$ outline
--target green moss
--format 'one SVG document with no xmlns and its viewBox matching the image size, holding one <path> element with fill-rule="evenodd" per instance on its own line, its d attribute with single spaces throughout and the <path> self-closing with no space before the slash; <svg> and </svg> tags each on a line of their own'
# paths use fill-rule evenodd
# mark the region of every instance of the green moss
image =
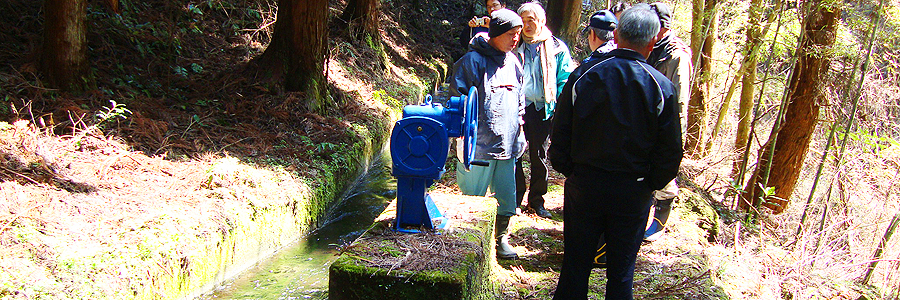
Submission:
<svg viewBox="0 0 900 300">
<path fill-rule="evenodd" d="M 350 145 L 335 147 L 330 160 L 321 160 L 321 164 L 313 167 L 319 170 L 317 176 L 297 179 L 313 189 L 309 193 L 289 192 L 280 195 L 281 199 L 262 199 L 248 198 L 248 208 L 230 208 L 226 221 L 226 228 L 210 241 L 197 243 L 205 246 L 189 256 L 181 256 L 176 253 L 160 253 L 136 249 L 136 255 L 142 255 L 160 266 L 156 268 L 150 268 L 149 281 L 132 283 L 133 299 L 148 299 L 193 297 L 212 288 L 216 284 L 234 276 L 298 238 L 313 228 L 324 214 L 340 197 L 345 188 L 364 172 L 375 156 L 379 155 L 383 144 L 387 137 L 387 120 L 371 120 L 364 124 L 354 124 L 348 132 L 353 138 Z M 154 234 L 155 240 L 161 243 L 180 238 L 169 233 L 159 232 Z M 209 181 L 203 183 L 205 188 L 213 188 L 218 175 L 212 172 Z M 220 190 L 211 190 L 210 198 L 229 197 Z M 273 183 L 253 181 L 253 185 Z M 145 249 L 160 249 L 149 244 Z M 251 178 L 248 180 L 269 180 Z"/>
<path fill-rule="evenodd" d="M 476 246 L 465 250 L 454 250 L 463 254 L 449 270 L 432 269 L 421 271 L 415 271 L 384 267 L 373 267 L 371 263 L 379 257 L 397 257 L 407 255 L 402 250 L 392 246 L 395 242 L 394 238 L 382 239 L 377 238 L 386 227 L 381 223 L 375 224 L 342 255 L 330 268 L 329 291 L 331 299 L 388 299 L 392 298 L 407 299 L 495 299 L 493 285 L 490 279 L 490 263 L 492 259 L 492 250 L 493 223 L 496 206 L 491 198 L 484 198 L 472 222 L 451 223 L 454 228 L 432 238 L 439 239 L 448 244 L 462 243 Z"/>
<path fill-rule="evenodd" d="M 703 197 L 687 189 L 680 189 L 678 206 L 684 207 L 677 210 L 682 215 L 684 220 L 694 220 L 699 227 L 707 232 L 707 239 L 711 241 L 715 239 L 721 229 L 721 222 L 719 214 L 713 206 Z"/>
</svg>

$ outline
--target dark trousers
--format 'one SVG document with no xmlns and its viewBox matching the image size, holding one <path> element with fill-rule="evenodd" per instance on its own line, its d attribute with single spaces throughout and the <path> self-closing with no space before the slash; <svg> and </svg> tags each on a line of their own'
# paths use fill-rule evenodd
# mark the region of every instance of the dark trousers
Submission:
<svg viewBox="0 0 900 300">
<path fill-rule="evenodd" d="M 544 120 L 545 113 L 543 109 L 539 111 L 535 109 L 535 102 L 526 107 L 524 117 L 524 132 L 526 140 L 528 144 L 528 154 L 530 159 L 531 167 L 530 189 L 528 202 L 528 206 L 535 209 L 544 208 L 544 202 L 543 195 L 547 193 L 549 161 L 547 157 L 547 152 L 550 144 L 549 137 L 552 124 L 552 120 Z M 521 206 L 526 190 L 526 180 L 522 164 L 522 157 L 516 160 L 516 181 L 517 205 Z"/>
<path fill-rule="evenodd" d="M 564 200 L 564 250 L 563 263 L 554 300 L 575 299 L 587 299 L 588 281 L 592 267 L 591 263 L 597 249 L 598 240 L 601 234 L 605 234 L 607 246 L 607 282 L 606 299 L 633 299 L 632 293 L 636 256 L 641 244 L 651 203 L 651 190 L 645 181 L 637 181 L 639 176 L 608 172 L 577 164 L 565 183 Z"/>
</svg>

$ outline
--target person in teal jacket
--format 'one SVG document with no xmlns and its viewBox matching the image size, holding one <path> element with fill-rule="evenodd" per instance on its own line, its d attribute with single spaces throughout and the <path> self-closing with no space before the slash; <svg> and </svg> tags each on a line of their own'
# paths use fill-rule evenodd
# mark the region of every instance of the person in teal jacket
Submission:
<svg viewBox="0 0 900 300">
<path fill-rule="evenodd" d="M 549 164 L 547 157 L 552 118 L 556 105 L 556 100 L 574 67 L 569 49 L 563 41 L 553 35 L 546 25 L 546 13 L 538 2 L 530 2 L 521 5 L 517 11 L 524 23 L 520 41 L 514 51 L 524 70 L 524 82 L 523 91 L 526 101 L 524 120 L 524 132 L 531 164 L 530 189 L 526 188 L 526 182 L 521 157 L 516 162 L 516 177 L 517 205 L 521 206 L 527 189 L 528 193 L 527 209 L 544 218 L 550 218 L 551 214 L 545 209 L 543 196 L 547 191 L 548 170 Z"/>
</svg>

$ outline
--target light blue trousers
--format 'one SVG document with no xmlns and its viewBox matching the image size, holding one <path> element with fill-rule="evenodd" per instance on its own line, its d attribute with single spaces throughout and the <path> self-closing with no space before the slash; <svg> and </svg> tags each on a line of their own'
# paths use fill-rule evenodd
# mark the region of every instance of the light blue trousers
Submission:
<svg viewBox="0 0 900 300">
<path fill-rule="evenodd" d="M 508 159 L 506 160 L 487 160 L 490 166 L 471 166 L 470 170 L 466 171 L 462 163 L 457 162 L 457 183 L 463 195 L 480 196 L 485 196 L 489 186 L 498 202 L 497 216 L 510 216 L 515 215 L 516 203 L 515 160 L 516 159 Z"/>
</svg>

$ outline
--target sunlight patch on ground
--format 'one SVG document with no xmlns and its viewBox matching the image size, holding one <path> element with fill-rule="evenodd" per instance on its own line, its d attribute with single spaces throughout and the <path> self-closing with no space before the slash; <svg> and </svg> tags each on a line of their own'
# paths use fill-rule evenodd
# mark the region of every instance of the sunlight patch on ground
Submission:
<svg viewBox="0 0 900 300">
<path fill-rule="evenodd" d="M 397 44 L 394 40 L 388 37 L 388 35 L 382 34 L 383 38 L 382 41 L 384 44 L 384 46 L 393 49 L 402 59 L 409 61 L 410 57 L 408 46 L 401 46 Z M 399 24 L 391 20 L 385 20 L 388 22 L 393 23 L 393 28 L 399 28 Z M 408 37 L 408 34 L 404 31 L 400 29 L 400 33 L 404 35 L 404 37 Z"/>
<path fill-rule="evenodd" d="M 335 60 L 329 60 L 327 68 L 328 72 L 328 78 L 334 86 L 349 95 L 353 95 L 354 93 L 358 93 L 360 101 L 366 104 L 370 107 L 384 109 L 387 107 L 382 104 L 374 100 L 373 93 L 372 84 L 364 82 L 355 76 L 351 76 L 339 61 Z"/>
</svg>

